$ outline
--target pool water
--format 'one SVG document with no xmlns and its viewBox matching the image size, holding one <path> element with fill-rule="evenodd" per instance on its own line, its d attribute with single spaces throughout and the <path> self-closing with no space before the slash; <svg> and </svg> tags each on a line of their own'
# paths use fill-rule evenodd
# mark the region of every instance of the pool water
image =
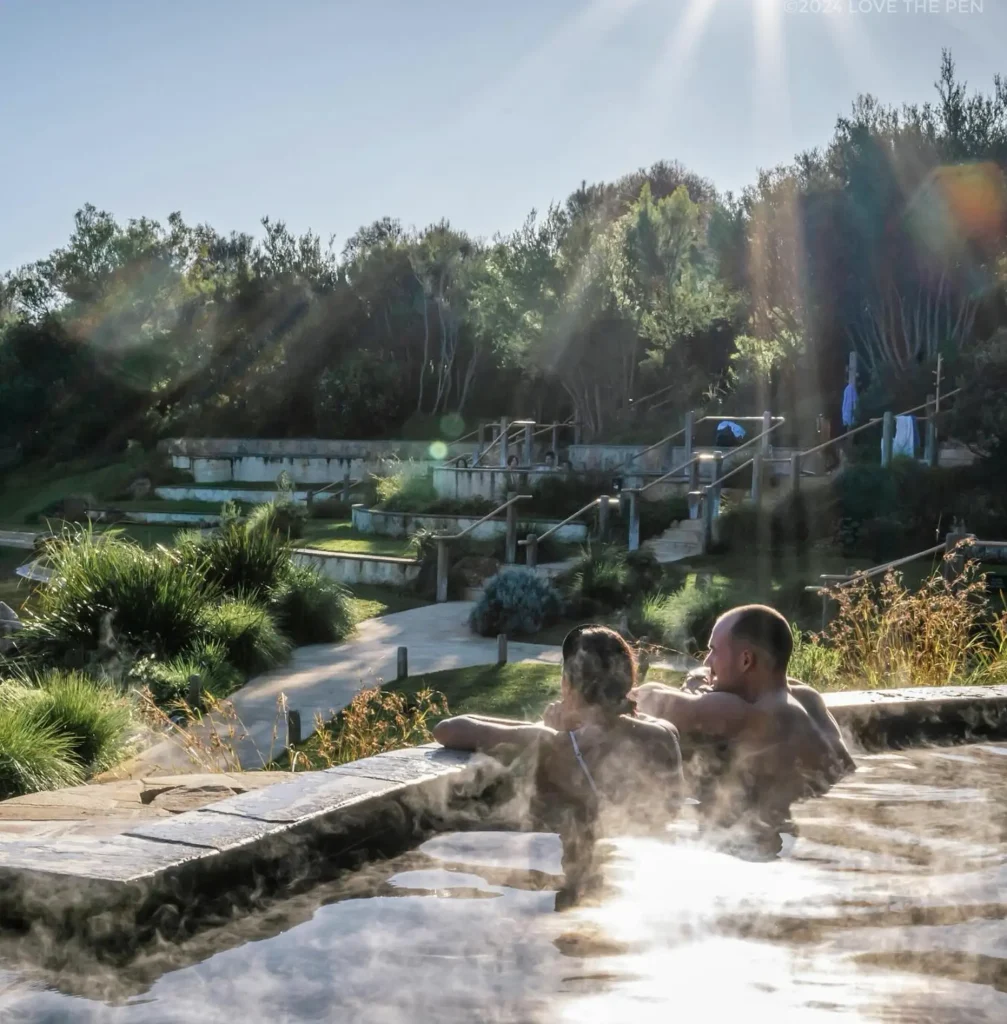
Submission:
<svg viewBox="0 0 1007 1024">
<path fill-rule="evenodd" d="M 290 1022 L 339 1021 L 384 1024 L 407 1022 L 664 1022 L 677 1016 L 714 1022 L 740 1015 L 778 1021 L 1007 1022 L 1007 745 L 978 745 L 862 756 L 858 772 L 823 798 L 795 807 L 799 836 L 786 836 L 780 857 L 763 863 L 711 848 L 687 816 L 661 837 L 615 839 L 603 845 L 600 884 L 569 910 L 555 909 L 564 881 L 561 843 L 555 835 L 472 832 L 439 835 L 405 856 L 370 867 L 263 913 L 208 930 L 182 945 L 149 951 L 117 972 L 83 962 L 57 976 L 18 962 L 17 945 L 0 943 L 0 1020 L 7 1022 Z"/>
</svg>

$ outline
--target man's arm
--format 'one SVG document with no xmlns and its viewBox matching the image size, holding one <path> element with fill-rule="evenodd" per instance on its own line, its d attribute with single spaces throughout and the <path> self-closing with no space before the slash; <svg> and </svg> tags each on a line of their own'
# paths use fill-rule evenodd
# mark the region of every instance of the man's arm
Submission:
<svg viewBox="0 0 1007 1024">
<path fill-rule="evenodd" d="M 500 746 L 527 747 L 556 734 L 554 730 L 543 725 L 523 722 L 509 722 L 467 715 L 462 715 L 439 722 L 433 729 L 434 740 L 451 749 L 490 752 Z"/>
<path fill-rule="evenodd" d="M 681 733 L 700 733 L 706 736 L 720 738 L 733 738 L 750 725 L 758 712 L 754 707 L 735 695 L 721 692 L 692 694 L 657 683 L 647 683 L 631 692 L 631 696 L 635 698 L 640 712 L 671 722 Z"/>
</svg>

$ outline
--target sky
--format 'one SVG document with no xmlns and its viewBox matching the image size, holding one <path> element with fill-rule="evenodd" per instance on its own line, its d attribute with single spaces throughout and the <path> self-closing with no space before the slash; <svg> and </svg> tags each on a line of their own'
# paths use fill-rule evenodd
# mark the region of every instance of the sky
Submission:
<svg viewBox="0 0 1007 1024">
<path fill-rule="evenodd" d="M 994 73 L 1007 71 L 1007 0 L 0 0 L 0 273 L 43 256 L 68 239 L 75 210 L 88 201 L 122 219 L 147 215 L 163 221 L 175 209 L 189 222 L 257 233 L 263 215 L 284 220 L 294 231 L 314 230 L 340 248 L 358 227 L 386 215 L 418 228 L 443 218 L 481 238 L 516 228 L 531 211 L 563 199 L 582 182 L 608 180 L 661 159 L 679 161 L 723 190 L 741 190 L 758 172 L 830 140 L 836 120 L 861 92 L 898 104 L 934 99 L 942 47 L 949 47 L 969 87 L 992 91 Z"/>
</svg>

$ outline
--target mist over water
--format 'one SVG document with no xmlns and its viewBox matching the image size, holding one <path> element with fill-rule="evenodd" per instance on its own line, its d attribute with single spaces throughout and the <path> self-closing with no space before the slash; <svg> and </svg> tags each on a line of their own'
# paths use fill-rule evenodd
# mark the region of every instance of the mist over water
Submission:
<svg viewBox="0 0 1007 1024">
<path fill-rule="evenodd" d="M 823 798 L 795 807 L 799 837 L 785 836 L 781 856 L 769 861 L 748 860 L 702 841 L 688 815 L 659 837 L 614 839 L 601 845 L 598 880 L 570 910 L 555 910 L 563 884 L 563 848 L 557 835 L 474 832 L 437 835 L 418 849 L 171 947 L 147 951 L 121 971 L 86 964 L 59 977 L 39 973 L 17 960 L 17 941 L 0 941 L 0 1021 L 126 1023 L 345 1020 L 373 1024 L 416 1022 L 667 1021 L 671 1016 L 724 1021 L 735 1013 L 778 1021 L 979 1022 L 1007 1021 L 1007 746 L 978 745 L 861 756 L 860 770 Z"/>
</svg>

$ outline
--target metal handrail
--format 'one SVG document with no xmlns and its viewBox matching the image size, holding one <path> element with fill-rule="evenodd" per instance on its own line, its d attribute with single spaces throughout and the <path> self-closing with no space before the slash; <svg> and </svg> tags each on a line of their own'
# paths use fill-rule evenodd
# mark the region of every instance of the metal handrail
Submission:
<svg viewBox="0 0 1007 1024">
<path fill-rule="evenodd" d="M 634 454 L 628 458 L 625 462 L 614 468 L 614 472 L 619 472 L 624 471 L 637 459 L 651 451 L 673 440 L 686 432 L 686 427 L 683 428 Z"/>
<path fill-rule="evenodd" d="M 540 535 L 537 535 L 537 541 L 540 542 L 549 537 L 559 529 L 573 521 L 586 512 L 601 503 L 603 497 L 607 498 L 611 500 L 610 496 L 598 496 L 586 505 L 562 521 L 554 525 L 548 530 Z M 528 542 L 527 537 L 518 541 L 518 546 L 527 546 Z"/>
<path fill-rule="evenodd" d="M 642 487 L 635 489 L 626 489 L 627 491 L 634 490 L 638 495 L 642 495 L 651 488 L 680 473 L 689 468 L 695 462 L 700 461 L 701 456 L 695 455 L 685 463 L 673 469 Z"/>
<path fill-rule="evenodd" d="M 498 434 L 481 453 L 477 455 L 471 468 L 477 468 L 482 460 L 492 452 L 494 448 L 500 444 L 501 436 Z M 507 437 L 508 446 L 512 443 L 517 441 L 523 434 L 523 428 L 520 428 L 512 434 L 508 432 Z"/>
<path fill-rule="evenodd" d="M 531 500 L 532 495 L 516 495 L 480 519 L 473 523 L 464 530 L 456 534 L 448 534 L 434 535 L 434 540 L 456 540 L 464 537 L 480 525 L 495 517 L 496 515 L 510 506 L 522 500 Z"/>
<path fill-rule="evenodd" d="M 943 542 L 927 549 L 865 570 L 860 570 L 850 575 L 821 574 L 820 579 L 834 584 L 838 587 L 847 585 L 859 579 L 868 579 L 887 572 L 902 565 L 937 553 L 946 551 L 946 544 Z M 828 588 L 809 586 L 806 590 L 819 592 Z"/>
<path fill-rule="evenodd" d="M 720 414 L 716 415 L 706 415 L 694 421 L 694 425 L 701 423 L 715 420 L 722 421 L 733 421 L 738 422 L 742 421 L 761 422 L 765 419 L 762 415 L 752 416 L 736 416 L 728 414 Z M 781 416 L 771 416 L 771 422 L 778 424 L 785 421 L 785 417 Z"/>
<path fill-rule="evenodd" d="M 363 479 L 357 479 L 348 481 L 334 481 L 317 490 L 310 491 L 311 496 L 313 501 L 317 495 L 325 493 L 337 487 L 341 489 L 349 489 L 361 483 Z"/>
<path fill-rule="evenodd" d="M 727 473 L 722 476 L 713 484 L 704 485 L 703 490 L 708 490 L 714 486 L 720 486 L 729 478 L 754 463 L 754 456 L 739 465 L 733 468 Z"/>
<path fill-rule="evenodd" d="M 817 453 L 832 445 L 844 440 L 883 421 L 884 416 L 873 418 L 861 425 L 847 431 L 821 444 L 800 453 L 801 458 Z M 929 400 L 921 404 L 893 415 L 897 416 L 910 415 L 933 404 Z M 952 397 L 960 392 L 962 388 L 958 388 L 940 397 L 947 399 Z"/>
</svg>

